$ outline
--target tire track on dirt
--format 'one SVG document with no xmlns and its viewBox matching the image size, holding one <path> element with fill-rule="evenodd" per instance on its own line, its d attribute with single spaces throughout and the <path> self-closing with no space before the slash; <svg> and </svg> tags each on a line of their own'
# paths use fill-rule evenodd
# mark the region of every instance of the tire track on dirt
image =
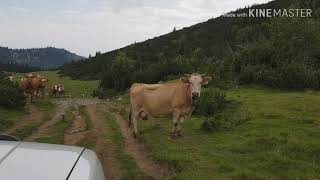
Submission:
<svg viewBox="0 0 320 180">
<path fill-rule="evenodd" d="M 64 136 L 64 144 L 67 145 L 76 145 L 84 139 L 89 132 L 89 131 L 86 130 L 88 125 L 87 124 L 83 116 L 80 115 L 79 107 L 76 111 L 72 111 L 75 117 L 73 120 L 72 125 L 70 128 L 65 131 Z"/>
<path fill-rule="evenodd" d="M 52 120 L 47 121 L 40 126 L 38 129 L 36 129 L 38 130 L 24 140 L 29 141 L 34 141 L 39 138 L 48 136 L 56 124 L 63 119 L 67 111 L 71 108 L 77 109 L 82 105 L 94 104 L 100 101 L 96 99 L 91 99 L 85 98 L 87 99 L 81 98 L 68 98 L 66 99 L 53 99 L 51 103 L 58 104 L 58 106 L 54 115 L 51 119 Z"/>
<path fill-rule="evenodd" d="M 87 110 L 89 114 L 89 116 L 94 126 L 92 130 L 89 135 L 91 138 L 95 140 L 95 151 L 102 164 L 104 172 L 106 179 L 121 179 L 121 174 L 120 166 L 115 156 L 115 148 L 113 143 L 112 142 L 111 138 L 106 138 L 111 136 L 110 132 L 112 131 L 105 125 L 105 117 L 103 111 L 100 107 L 98 111 L 97 109 L 97 105 L 95 104 L 93 105 L 89 105 L 87 106 Z"/>
<path fill-rule="evenodd" d="M 13 134 L 16 130 L 20 129 L 29 124 L 36 123 L 40 123 L 42 120 L 43 114 L 44 113 L 40 111 L 33 105 L 31 105 L 30 108 L 30 113 L 26 115 L 23 119 L 12 126 L 5 132 L 8 134 Z"/>
<path fill-rule="evenodd" d="M 127 121 L 124 120 L 120 114 L 113 109 L 108 105 L 107 106 L 108 112 L 112 114 L 114 116 L 115 120 L 120 128 L 121 133 L 124 138 L 125 142 L 124 148 L 124 152 L 129 155 L 134 159 L 141 170 L 147 175 L 153 178 L 154 179 L 159 179 L 159 177 L 174 175 L 174 169 L 167 166 L 162 166 L 160 165 L 150 158 L 150 153 L 145 146 L 139 139 L 135 138 L 134 139 L 133 133 L 131 129 L 128 125 Z"/>
<path fill-rule="evenodd" d="M 62 120 L 63 116 L 64 115 L 65 115 L 67 108 L 65 106 L 61 105 L 57 108 L 55 114 L 51 120 L 47 121 L 40 126 L 39 127 L 36 132 L 32 133 L 32 135 L 31 135 L 24 140 L 27 141 L 34 141 L 39 138 L 47 136 L 49 133 L 50 135 L 50 131 L 55 124 L 59 121 Z"/>
</svg>

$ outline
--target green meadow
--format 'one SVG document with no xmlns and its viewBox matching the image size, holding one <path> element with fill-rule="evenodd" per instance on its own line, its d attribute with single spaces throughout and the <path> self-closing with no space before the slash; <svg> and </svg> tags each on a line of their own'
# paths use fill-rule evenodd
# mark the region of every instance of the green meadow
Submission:
<svg viewBox="0 0 320 180">
<path fill-rule="evenodd" d="M 176 167 L 177 173 L 174 179 L 320 179 L 320 104 L 320 93 L 311 91 L 305 92 L 291 92 L 274 90 L 251 87 L 242 87 L 240 88 L 226 91 L 228 100 L 240 103 L 239 111 L 249 117 L 248 120 L 231 129 L 213 132 L 206 132 L 200 128 L 204 118 L 199 116 L 193 115 L 191 119 L 184 122 L 183 129 L 184 134 L 181 138 L 173 139 L 169 137 L 172 123 L 171 118 L 154 119 L 146 121 L 139 121 L 138 126 L 141 133 L 141 137 L 151 151 L 153 158 L 163 164 Z M 123 100 L 123 104 L 128 104 L 128 100 Z"/>
</svg>

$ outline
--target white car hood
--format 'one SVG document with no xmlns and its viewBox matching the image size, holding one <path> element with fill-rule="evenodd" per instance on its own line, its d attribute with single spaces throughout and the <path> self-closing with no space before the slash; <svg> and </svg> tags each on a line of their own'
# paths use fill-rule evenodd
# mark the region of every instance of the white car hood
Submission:
<svg viewBox="0 0 320 180">
<path fill-rule="evenodd" d="M 38 180 L 64 180 L 68 177 L 81 154 L 84 150 L 84 148 L 70 146 L 56 145 L 33 143 L 22 142 L 18 142 L 0 141 L 0 179 L 7 180 L 19 180 L 23 179 Z"/>
</svg>

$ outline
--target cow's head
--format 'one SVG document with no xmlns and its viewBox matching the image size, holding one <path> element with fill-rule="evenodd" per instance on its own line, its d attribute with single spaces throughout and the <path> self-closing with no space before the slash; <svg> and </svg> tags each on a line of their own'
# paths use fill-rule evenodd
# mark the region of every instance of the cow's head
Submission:
<svg viewBox="0 0 320 180">
<path fill-rule="evenodd" d="M 206 85 L 210 82 L 212 78 L 209 76 L 205 74 L 199 75 L 201 74 L 186 74 L 186 75 L 180 78 L 180 80 L 184 83 L 186 83 L 190 85 L 191 95 L 192 99 L 196 99 L 196 98 L 200 97 L 201 93 L 201 89 L 202 85 Z"/>
<path fill-rule="evenodd" d="M 45 85 L 49 80 L 45 78 L 41 78 L 40 80 L 42 85 Z"/>
</svg>

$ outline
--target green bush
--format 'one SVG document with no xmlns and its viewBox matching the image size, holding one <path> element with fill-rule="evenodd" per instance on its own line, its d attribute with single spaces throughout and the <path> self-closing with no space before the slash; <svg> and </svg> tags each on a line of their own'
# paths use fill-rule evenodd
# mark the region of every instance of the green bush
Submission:
<svg viewBox="0 0 320 180">
<path fill-rule="evenodd" d="M 206 131 L 212 132 L 230 129 L 237 126 L 246 120 L 241 118 L 231 115 L 233 114 L 229 115 L 228 113 L 220 113 L 213 116 L 208 116 L 204 117 L 205 119 L 201 126 L 202 129 Z"/>
<path fill-rule="evenodd" d="M 201 115 L 204 116 L 212 116 L 223 110 L 226 106 L 228 101 L 227 101 L 225 92 L 220 90 L 221 89 L 207 88 L 209 89 L 204 89 L 201 96 L 199 100 L 195 102 L 196 109 L 195 110 L 195 114 Z"/>
<path fill-rule="evenodd" d="M 118 96 L 119 94 L 120 93 L 115 90 L 111 89 L 102 90 L 101 88 L 98 89 L 93 91 L 92 94 L 93 97 L 98 97 L 100 99 L 113 98 Z"/>
<path fill-rule="evenodd" d="M 7 78 L 2 72 L 0 75 L 0 106 L 2 106 L 6 108 L 19 108 L 25 105 L 26 101 L 26 99 L 22 89 L 21 90 L 18 84 L 7 79 Z"/>
</svg>

